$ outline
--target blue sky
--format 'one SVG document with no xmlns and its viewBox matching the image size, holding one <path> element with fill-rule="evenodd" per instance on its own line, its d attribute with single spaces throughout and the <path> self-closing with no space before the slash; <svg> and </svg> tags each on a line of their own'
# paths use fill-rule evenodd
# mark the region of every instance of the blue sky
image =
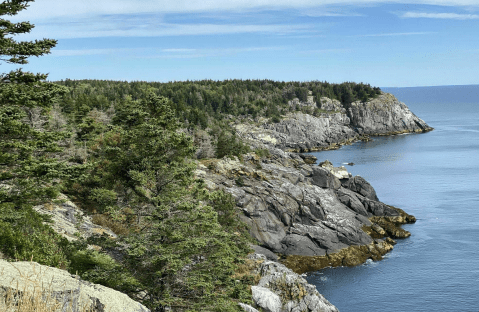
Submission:
<svg viewBox="0 0 479 312">
<path fill-rule="evenodd" d="M 325 80 L 331 82 L 355 81 L 383 87 L 479 84 L 479 0 L 402 0 L 392 1 L 370 0 L 294 0 L 81 0 L 36 0 L 29 8 L 11 19 L 15 21 L 28 20 L 37 26 L 31 33 L 16 38 L 22 40 L 49 38 L 58 39 L 58 44 L 48 56 L 30 59 L 30 64 L 23 66 L 26 71 L 49 73 L 49 80 L 72 79 L 92 79 L 160 81 L 214 79 L 269 79 L 289 81 Z M 2 72 L 14 67 L 2 63 Z"/>
</svg>

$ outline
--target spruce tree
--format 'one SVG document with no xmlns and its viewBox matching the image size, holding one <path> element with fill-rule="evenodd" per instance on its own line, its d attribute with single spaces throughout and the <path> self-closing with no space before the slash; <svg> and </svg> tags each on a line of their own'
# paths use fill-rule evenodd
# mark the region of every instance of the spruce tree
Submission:
<svg viewBox="0 0 479 312">
<path fill-rule="evenodd" d="M 115 209 L 122 209 L 122 203 L 130 208 L 137 217 L 137 223 L 130 233 L 121 238 L 126 244 L 124 265 L 134 272 L 134 277 L 144 286 L 138 288 L 148 292 L 143 303 L 152 308 L 171 306 L 206 311 L 236 311 L 236 303 L 230 298 L 248 300 L 249 295 L 245 284 L 236 284 L 232 277 L 235 267 L 248 252 L 248 234 L 237 218 L 234 202 L 231 197 L 222 193 L 208 193 L 200 181 L 194 181 L 194 171 L 197 165 L 191 160 L 195 151 L 191 137 L 180 130 L 180 124 L 166 98 L 151 94 L 143 101 L 128 100 L 117 106 L 111 129 L 97 138 L 92 154 L 95 166 L 84 185 L 91 187 L 90 198 L 96 205 L 113 214 Z"/>
<path fill-rule="evenodd" d="M 42 218 L 31 209 L 33 205 L 55 197 L 61 185 L 62 180 L 72 178 L 82 170 L 81 166 L 73 166 L 57 159 L 62 148 L 57 143 L 69 134 L 68 133 L 49 130 L 46 113 L 53 105 L 56 97 L 64 92 L 66 88 L 45 81 L 48 75 L 25 72 L 21 69 L 0 74 L 0 250 L 8 257 L 25 260 L 30 259 L 54 266 L 67 266 L 65 258 L 60 251 L 56 252 L 60 238 L 50 228 L 44 228 L 41 222 Z M 16 41 L 14 37 L 31 31 L 34 26 L 27 22 L 13 23 L 4 18 L 8 16 L 12 16 L 25 9 L 32 0 L 8 0 L 0 3 L 0 63 L 24 65 L 28 63 L 27 58 L 33 56 L 40 56 L 50 53 L 50 49 L 55 46 L 56 40 L 48 39 L 29 41 Z"/>
<path fill-rule="evenodd" d="M 40 74 L 35 74 L 19 69 L 0 75 L 0 205 L 12 205 L 18 208 L 23 204 L 54 195 L 58 182 L 55 178 L 59 178 L 64 174 L 62 164 L 53 158 L 52 153 L 60 151 L 57 142 L 64 137 L 64 133 L 45 131 L 41 123 L 35 125 L 27 123 L 32 114 L 40 115 L 52 106 L 54 97 L 64 92 L 64 88 L 44 81 L 48 75 Z M 0 3 L 0 61 L 12 64 L 27 64 L 27 58 L 31 56 L 39 56 L 50 53 L 50 49 L 55 46 L 56 40 L 48 39 L 29 41 L 16 41 L 13 36 L 30 32 L 34 26 L 27 22 L 13 23 L 3 18 L 6 15 L 15 15 L 26 7 L 31 0 L 20 1 L 16 0 L 10 0 Z"/>
</svg>

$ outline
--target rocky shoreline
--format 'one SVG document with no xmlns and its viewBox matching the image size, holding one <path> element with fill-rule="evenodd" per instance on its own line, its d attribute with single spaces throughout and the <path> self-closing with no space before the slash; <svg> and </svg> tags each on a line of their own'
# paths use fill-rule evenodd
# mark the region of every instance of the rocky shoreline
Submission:
<svg viewBox="0 0 479 312">
<path fill-rule="evenodd" d="M 277 261 L 297 274 L 318 270 L 327 267 L 360 265 L 369 259 L 381 260 L 383 255 L 392 250 L 396 239 L 409 237 L 411 233 L 401 228 L 401 224 L 414 223 L 416 219 L 402 210 L 380 202 L 373 187 L 359 175 L 354 177 L 343 167 L 334 167 L 327 160 L 315 166 L 316 158 L 302 152 L 335 149 L 358 140 L 368 141 L 371 136 L 377 136 L 427 132 L 433 129 L 410 111 L 408 107 L 390 94 L 383 93 L 377 98 L 365 103 L 355 102 L 345 106 L 336 101 L 325 98 L 321 99 L 323 114 L 317 117 L 299 112 L 286 115 L 280 122 L 274 124 L 262 119 L 255 122 L 234 124 L 238 134 L 256 151 L 244 156 L 241 160 L 237 158 L 224 158 L 220 160 L 203 160 L 198 164 L 197 176 L 205 181 L 210 190 L 223 189 L 234 196 L 242 220 L 250 227 L 250 232 L 263 250 L 267 250 L 270 259 Z M 322 310 L 282 304 L 278 309 L 269 309 L 259 300 L 254 299 L 255 305 L 269 311 L 318 311 Z M 281 296 L 285 290 L 273 289 L 274 294 Z M 324 311 L 338 311 L 334 308 Z"/>
<path fill-rule="evenodd" d="M 255 122 L 249 123 L 242 121 L 235 124 L 237 134 L 254 145 L 264 145 L 281 149 L 286 152 L 293 152 L 300 153 L 336 149 L 343 145 L 347 145 L 359 140 L 368 141 L 370 136 L 378 136 L 428 132 L 434 129 L 412 113 L 406 105 L 398 100 L 392 94 L 384 93 L 364 104 L 358 101 L 344 106 L 338 101 L 322 97 L 320 106 L 322 112 L 319 117 L 299 112 L 286 114 L 279 123 L 270 123 L 268 119 L 258 118 Z"/>
<path fill-rule="evenodd" d="M 279 260 L 295 272 L 300 273 L 317 270 L 328 266 L 357 265 L 369 259 L 378 260 L 394 246 L 394 239 L 409 237 L 410 233 L 399 227 L 402 224 L 415 222 L 415 218 L 400 209 L 385 204 L 379 201 L 373 187 L 359 175 L 354 177 L 343 167 L 333 167 L 327 160 L 319 165 L 308 164 L 297 154 L 271 149 L 269 157 L 259 157 L 255 152 L 245 155 L 243 160 L 226 157 L 220 160 L 204 160 L 198 166 L 197 177 L 203 179 L 210 190 L 223 189 L 234 196 L 238 208 L 243 212 L 239 216 L 248 226 L 252 235 L 260 246 L 279 256 Z M 310 162 L 312 157 L 302 156 Z"/>
<path fill-rule="evenodd" d="M 250 123 L 231 121 L 238 134 L 253 150 L 241 158 L 233 157 L 199 160 L 195 176 L 203 180 L 210 191 L 222 189 L 234 197 L 240 218 L 246 223 L 258 245 L 251 246 L 256 252 L 250 255 L 251 273 L 257 276 L 258 284 L 252 287 L 253 305 L 240 304 L 243 310 L 249 312 L 261 311 L 280 312 L 286 311 L 337 312 L 337 308 L 318 293 L 315 286 L 308 284 L 301 274 L 327 267 L 359 265 L 369 259 L 381 260 L 383 255 L 392 250 L 396 239 L 409 237 L 411 233 L 401 228 L 401 224 L 414 223 L 416 219 L 402 210 L 380 202 L 372 186 L 360 176 L 352 176 L 345 167 L 334 167 L 327 159 L 317 165 L 316 157 L 301 152 L 335 149 L 358 140 L 368 141 L 370 136 L 425 132 L 433 130 L 392 95 L 383 93 L 377 98 L 365 103 L 355 102 L 345 106 L 337 101 L 321 98 L 321 108 L 324 112 L 318 117 L 299 112 L 287 114 L 279 123 L 270 123 L 265 118 Z M 36 206 L 35 211 L 52 216 L 54 230 L 71 240 L 76 240 L 80 236 L 104 234 L 114 237 L 115 233 L 96 225 L 65 197 L 62 204 Z M 101 286 L 79 281 L 76 277 L 52 269 L 59 279 L 72 280 L 72 285 L 93 288 L 85 297 L 96 312 L 118 304 L 131 306 L 132 311 L 148 311 L 145 307 L 126 297 L 104 288 L 108 296 L 104 298 L 94 292 Z M 10 272 L 13 280 L 18 279 L 14 268 L 1 261 L 2 272 Z M 0 285 L 0 292 L 18 291 L 10 287 L 11 280 L 8 285 Z M 33 270 L 40 265 L 33 263 L 18 263 Z M 124 297 L 125 301 L 115 303 L 115 297 Z M 64 294 L 55 290 L 54 298 Z M 100 247 L 91 245 L 94 250 Z"/>
</svg>

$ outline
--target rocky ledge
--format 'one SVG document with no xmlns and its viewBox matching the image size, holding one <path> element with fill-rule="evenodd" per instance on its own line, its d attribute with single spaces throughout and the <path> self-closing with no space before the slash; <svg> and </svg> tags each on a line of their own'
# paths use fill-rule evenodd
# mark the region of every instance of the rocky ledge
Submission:
<svg viewBox="0 0 479 312">
<path fill-rule="evenodd" d="M 405 104 L 396 99 L 392 94 L 383 93 L 376 98 L 364 103 L 357 101 L 347 105 L 343 105 L 339 101 L 321 97 L 320 106 L 322 113 L 317 117 L 299 112 L 286 114 L 279 123 L 270 123 L 268 119 L 260 119 L 254 124 L 239 123 L 235 125 L 238 134 L 246 140 L 292 152 L 303 152 L 324 150 L 337 148 L 344 144 L 348 144 L 361 139 L 366 141 L 370 135 L 387 135 L 426 132 L 432 130 L 424 121 L 413 114 Z"/>
<path fill-rule="evenodd" d="M 72 275 L 63 270 L 46 266 L 33 262 L 8 262 L 0 259 L 0 299 L 0 310 L 5 312 L 7 307 L 15 306 L 18 300 L 31 301 L 36 303 L 36 307 L 40 309 L 44 307 L 45 311 L 72 311 L 76 312 L 85 311 L 99 312 L 116 311 L 146 312 L 151 311 L 141 304 L 131 299 L 127 295 L 104 286 L 87 282 L 82 280 L 77 276 Z"/>
<path fill-rule="evenodd" d="M 302 277 L 278 262 L 266 260 L 264 255 L 255 253 L 249 256 L 250 260 L 255 261 L 252 273 L 256 275 L 260 278 L 258 284 L 252 287 L 252 292 L 253 306 L 241 303 L 240 304 L 244 311 L 249 312 L 258 312 L 257 308 L 263 311 L 274 312 L 297 312 L 301 311 L 308 312 L 338 312 L 337 308 L 327 300 L 317 291 L 315 286 L 310 284 Z"/>
<path fill-rule="evenodd" d="M 378 260 L 387 252 L 393 248 L 394 239 L 408 237 L 410 233 L 400 228 L 401 224 L 415 222 L 415 218 L 396 208 L 380 202 L 373 187 L 359 175 L 354 177 L 343 167 L 334 167 L 327 160 L 319 165 L 310 164 L 311 158 L 269 147 L 270 156 L 260 157 L 254 153 L 246 154 L 243 159 L 231 158 L 204 160 L 198 165 L 197 176 L 205 181 L 209 189 L 223 189 L 234 197 L 242 219 L 248 226 L 252 235 L 261 246 L 279 255 L 280 261 L 296 272 L 302 273 L 330 266 L 357 265 L 369 259 Z"/>
</svg>

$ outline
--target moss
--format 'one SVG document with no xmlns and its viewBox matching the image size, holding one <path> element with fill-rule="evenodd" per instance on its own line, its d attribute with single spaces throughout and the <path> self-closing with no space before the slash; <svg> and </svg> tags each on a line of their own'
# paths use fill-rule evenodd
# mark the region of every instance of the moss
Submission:
<svg viewBox="0 0 479 312">
<path fill-rule="evenodd" d="M 292 284 L 287 281 L 284 276 L 282 279 L 269 287 L 273 292 L 281 294 L 281 299 L 284 305 L 285 304 L 290 301 L 300 301 L 307 295 L 307 291 L 301 283 L 297 282 Z"/>
<path fill-rule="evenodd" d="M 354 246 L 350 246 L 334 253 L 330 253 L 324 256 L 306 256 L 290 255 L 283 258 L 282 263 L 295 272 L 299 274 L 312 271 L 316 271 L 327 267 L 350 266 L 356 266 L 364 263 L 367 259 L 371 259 L 375 261 L 381 260 L 385 254 L 391 250 L 396 243 L 392 238 L 405 238 L 411 236 L 410 232 L 403 229 L 400 226 L 407 223 L 414 223 L 417 219 L 413 216 L 408 214 L 401 209 L 391 206 L 387 206 L 399 212 L 399 216 L 373 217 L 369 219 L 373 224 L 370 226 L 363 226 L 362 230 L 374 239 L 373 243 L 366 245 Z"/>
<path fill-rule="evenodd" d="M 423 133 L 428 132 L 434 130 L 434 128 L 430 127 L 429 127 L 425 129 L 421 129 L 407 130 L 408 129 L 397 131 L 392 131 L 384 133 L 369 134 L 372 136 L 386 136 L 403 134 L 410 133 Z"/>
<path fill-rule="evenodd" d="M 307 256 L 289 255 L 281 262 L 295 272 L 299 274 L 312 271 L 316 271 L 327 267 L 350 266 L 356 266 L 362 264 L 368 259 L 376 260 L 381 260 L 383 255 L 393 249 L 393 242 L 390 242 L 386 241 L 375 241 L 371 244 L 358 246 L 350 246 L 337 252 L 328 254 L 324 256 Z"/>
</svg>

